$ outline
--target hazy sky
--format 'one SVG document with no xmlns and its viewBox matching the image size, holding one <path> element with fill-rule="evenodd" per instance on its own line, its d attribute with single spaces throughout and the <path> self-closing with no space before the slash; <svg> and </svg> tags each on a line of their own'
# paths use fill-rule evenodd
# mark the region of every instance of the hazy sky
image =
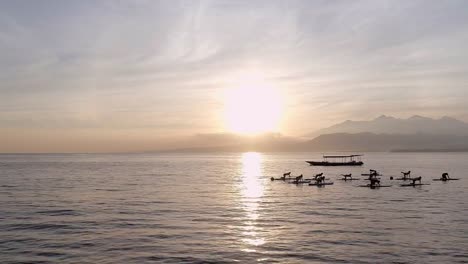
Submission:
<svg viewBox="0 0 468 264">
<path fill-rule="evenodd" d="M 382 114 L 405 117 L 415 114 L 436 117 L 447 115 L 468 121 L 468 1 L 379 1 L 172 1 L 16 1 L 0 1 L 0 152 L 21 151 L 95 151 L 132 150 L 166 147 L 171 141 L 161 139 L 203 133 L 226 132 L 222 115 L 224 91 L 244 75 L 255 72 L 280 91 L 284 105 L 279 131 L 286 135 L 299 136 L 346 119 L 370 119 Z"/>
</svg>

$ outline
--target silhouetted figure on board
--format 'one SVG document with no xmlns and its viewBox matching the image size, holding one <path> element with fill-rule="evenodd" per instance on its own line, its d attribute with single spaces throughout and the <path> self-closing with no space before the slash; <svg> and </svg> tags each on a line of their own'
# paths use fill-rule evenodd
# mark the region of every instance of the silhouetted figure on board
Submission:
<svg viewBox="0 0 468 264">
<path fill-rule="evenodd" d="M 411 171 L 406 171 L 408 172 L 401 172 L 403 175 L 403 179 L 411 178 L 410 177 Z"/>
<path fill-rule="evenodd" d="M 446 181 L 450 179 L 449 174 L 445 172 L 445 173 L 442 174 L 441 179 L 441 180 Z"/>
<path fill-rule="evenodd" d="M 421 177 L 416 177 L 412 179 L 412 184 L 415 185 L 417 181 L 421 184 L 421 178 L 423 177 L 419 176 Z"/>
</svg>

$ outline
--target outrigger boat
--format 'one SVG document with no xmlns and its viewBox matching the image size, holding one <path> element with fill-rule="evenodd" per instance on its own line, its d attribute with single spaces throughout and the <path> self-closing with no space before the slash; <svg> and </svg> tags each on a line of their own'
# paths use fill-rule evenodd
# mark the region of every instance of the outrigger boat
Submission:
<svg viewBox="0 0 468 264">
<path fill-rule="evenodd" d="M 364 155 L 324 155 L 323 157 L 324 161 L 305 161 L 308 163 L 312 166 L 362 166 L 363 164 L 360 157 Z"/>
</svg>

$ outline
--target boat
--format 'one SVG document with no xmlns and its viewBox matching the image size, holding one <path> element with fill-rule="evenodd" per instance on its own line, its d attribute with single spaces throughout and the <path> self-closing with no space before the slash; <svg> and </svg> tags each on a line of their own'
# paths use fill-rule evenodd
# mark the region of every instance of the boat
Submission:
<svg viewBox="0 0 468 264">
<path fill-rule="evenodd" d="M 361 160 L 361 156 L 364 156 L 362 155 L 324 155 L 323 157 L 323 161 L 305 161 L 308 163 L 312 166 L 361 166 L 364 164 Z"/>
</svg>

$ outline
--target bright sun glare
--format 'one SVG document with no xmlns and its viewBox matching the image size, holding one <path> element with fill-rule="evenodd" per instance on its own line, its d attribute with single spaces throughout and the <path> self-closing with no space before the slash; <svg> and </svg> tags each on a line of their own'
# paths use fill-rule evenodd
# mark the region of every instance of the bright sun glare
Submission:
<svg viewBox="0 0 468 264">
<path fill-rule="evenodd" d="M 283 109 L 282 99 L 278 90 L 272 85 L 266 82 L 260 74 L 249 74 L 237 79 L 234 85 L 226 91 L 224 101 L 224 113 L 225 127 L 231 132 L 251 135 L 276 131 L 279 129 L 279 124 Z"/>
</svg>

